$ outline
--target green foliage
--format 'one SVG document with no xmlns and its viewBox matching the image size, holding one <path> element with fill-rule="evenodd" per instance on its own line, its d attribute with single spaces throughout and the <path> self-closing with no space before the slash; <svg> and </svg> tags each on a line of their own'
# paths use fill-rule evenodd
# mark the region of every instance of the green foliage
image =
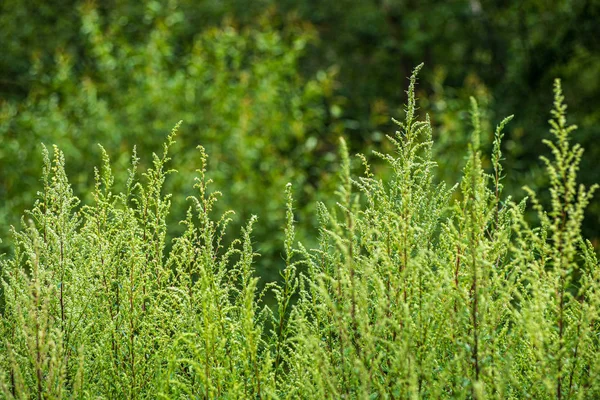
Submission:
<svg viewBox="0 0 600 400">
<path fill-rule="evenodd" d="M 549 99 L 538 94 L 558 76 L 569 84 L 564 87 L 573 108 L 571 113 L 579 122 L 578 141 L 587 149 L 589 156 L 582 160 L 580 179 L 588 185 L 600 181 L 600 167 L 596 161 L 600 156 L 600 147 L 595 144 L 600 132 L 600 42 L 594 39 L 599 36 L 600 0 L 575 0 L 548 2 L 533 0 L 506 2 L 483 0 L 438 1 L 434 0 L 347 0 L 315 2 L 292 0 L 277 0 L 283 10 L 296 10 L 302 18 L 312 22 L 319 33 L 323 43 L 310 54 L 312 67 L 339 65 L 341 86 L 337 93 L 341 98 L 339 124 L 343 124 L 351 148 L 365 152 L 385 145 L 382 132 L 391 130 L 388 115 L 395 114 L 404 94 L 398 88 L 413 65 L 424 61 L 430 66 L 423 76 L 428 86 L 421 97 L 420 109 L 432 113 L 439 176 L 450 184 L 461 176 L 463 150 L 469 142 L 467 109 L 470 96 L 475 96 L 480 104 L 483 126 L 508 114 L 515 113 L 502 145 L 507 164 L 515 171 L 504 179 L 505 192 L 514 196 L 520 193 L 522 181 L 526 180 L 534 188 L 541 191 L 547 189 L 544 171 L 536 161 L 545 148 L 539 145 L 545 134 L 545 113 L 550 105 Z M 600 242 L 597 226 L 600 221 L 600 205 L 595 203 L 588 208 L 584 231 L 598 249 Z M 492 134 L 492 127 L 481 133 Z M 483 146 L 491 145 L 491 141 L 482 141 Z M 490 149 L 484 147 L 486 157 Z M 483 159 L 486 167 L 490 160 Z"/>
<path fill-rule="evenodd" d="M 139 182 L 136 172 L 137 160 L 134 156 L 126 191 L 113 193 L 114 180 L 106 153 L 101 171 L 97 171 L 93 204 L 74 211 L 77 202 L 66 180 L 63 154 L 56 149 L 53 163 L 45 156 L 44 193 L 31 212 L 24 231 L 16 233 L 15 256 L 3 265 L 6 306 L 2 316 L 2 387 L 5 398 L 24 398 L 95 397 L 99 395 L 115 398 L 178 397 L 193 393 L 214 397 L 226 393 L 233 398 L 248 397 L 268 390 L 270 364 L 264 350 L 260 310 L 255 299 L 257 278 L 253 277 L 254 253 L 251 244 L 252 218 L 243 230 L 241 239 L 224 249 L 222 245 L 223 233 L 230 220 L 229 213 L 214 222 L 210 216 L 217 194 L 206 191 L 210 181 L 205 178 L 206 155 L 200 147 L 201 166 L 196 183 L 197 195 L 190 197 L 191 205 L 184 223 L 186 230 L 174 243 L 172 251 L 165 255 L 166 218 L 169 211 L 171 195 L 163 193 L 169 149 L 174 143 L 175 128 L 165 145 L 162 156 L 154 155 L 152 165 Z"/>
<path fill-rule="evenodd" d="M 490 168 L 484 168 L 482 147 L 485 136 L 477 101 L 471 99 L 471 135 L 461 181 L 451 188 L 437 182 L 432 125 L 429 118 L 417 117 L 415 88 L 419 65 L 411 76 L 404 120 L 394 122 L 399 130 L 388 138 L 394 150 L 375 154 L 390 167 L 385 179 L 373 171 L 365 156 L 359 156 L 365 172 L 356 177 L 346 142 L 341 139 L 339 183 L 336 206 L 318 203 L 319 235 L 315 249 L 296 241 L 295 214 L 291 183 L 286 186 L 281 281 L 259 291 L 252 234 L 256 218 L 251 216 L 234 240 L 225 240 L 233 214 L 216 212 L 219 192 L 212 192 L 208 158 L 203 147 L 199 147 L 199 167 L 181 230 L 167 246 L 168 219 L 172 198 L 166 187 L 178 124 L 143 175 L 137 172 L 139 161 L 134 152 L 124 189 L 118 191 L 108 155 L 102 148 L 102 167 L 96 171 L 91 201 L 81 207 L 65 174 L 65 155 L 55 147 L 52 157 L 44 150 L 43 189 L 19 230 L 13 230 L 15 253 L 1 262 L 5 306 L 0 319 L 0 388 L 5 398 L 327 398 L 498 398 L 595 398 L 600 396 L 600 265 L 590 242 L 584 240 L 580 226 L 595 189 L 576 183 L 583 148 L 570 142 L 574 127 L 567 124 L 560 82 L 556 82 L 551 124 L 552 141 L 546 141 L 554 157 L 543 158 L 550 181 L 550 203 L 546 205 L 531 188 L 527 198 L 517 203 L 504 195 L 501 139 L 510 117 L 501 121 L 494 134 Z M 528 200 L 539 217 L 535 224 L 525 218 Z M 262 297 L 270 290 L 274 293 L 275 308 L 266 307 Z"/>
<path fill-rule="evenodd" d="M 251 214 L 270 215 L 283 209 L 278 191 L 290 180 L 297 187 L 297 207 L 311 216 L 318 193 L 330 193 L 336 135 L 345 132 L 350 150 L 370 154 L 370 150 L 391 151 L 383 133 L 393 128 L 388 115 L 395 115 L 402 98 L 402 80 L 412 66 L 424 59 L 431 66 L 424 76 L 428 84 L 418 107 L 432 113 L 438 176 L 449 184 L 461 176 L 463 150 L 469 143 L 468 97 L 475 96 L 480 106 L 483 136 L 492 134 L 491 121 L 518 110 L 501 146 L 507 163 L 515 172 L 504 179 L 505 193 L 515 196 L 520 192 L 521 176 L 537 191 L 545 188 L 544 172 L 537 164 L 549 100 L 537 94 L 557 76 L 570 83 L 565 88 L 579 124 L 578 139 L 591 155 L 582 161 L 581 180 L 588 185 L 598 181 L 599 147 L 594 145 L 599 132 L 600 50 L 598 38 L 599 0 L 568 0 L 549 5 L 536 0 L 497 2 L 482 0 L 435 1 L 377 0 L 312 2 L 304 0 L 145 0 L 64 0 L 60 2 L 4 0 L 0 4 L 0 36 L 3 40 L 0 74 L 0 236 L 6 237 L 9 228 L 34 200 L 37 172 L 42 166 L 40 143 L 57 143 L 69 160 L 68 173 L 77 196 L 85 196 L 98 141 L 117 157 L 116 175 L 125 170 L 133 144 L 144 155 L 160 148 L 163 133 L 181 118 L 185 123 L 174 168 L 182 172 L 166 183 L 170 191 L 182 193 L 193 172 L 193 147 L 200 141 L 211 155 L 212 176 L 226 196 L 217 206 L 221 212 L 231 207 L 239 212 L 232 226 L 239 228 Z M 262 217 L 254 228 L 261 245 L 260 271 L 269 279 L 276 277 L 275 267 L 284 249 L 267 238 L 276 226 Z M 598 249 L 599 205 L 591 203 L 583 230 Z M 180 233 L 176 222 L 186 213 L 184 200 L 189 191 L 172 199 L 174 217 L 168 220 L 169 232 Z M 490 139 L 482 139 L 483 167 L 489 168 Z M 310 227 L 314 222 L 299 218 L 300 228 Z M 11 245 L 6 241 L 0 247 L 6 251 Z M 299 229 L 300 239 L 311 240 Z M 382 166 L 372 160 L 374 171 Z"/>
<path fill-rule="evenodd" d="M 329 140 L 320 136 L 324 118 L 323 99 L 330 96 L 333 76 L 325 72 L 310 78 L 300 77 L 298 64 L 306 46 L 314 40 L 314 33 L 293 21 L 282 31 L 271 26 L 267 15 L 257 27 L 244 28 L 230 22 L 200 32 L 187 42 L 183 42 L 185 21 L 181 11 L 154 13 L 147 9 L 143 37 L 132 37 L 120 19 L 105 17 L 102 10 L 87 4 L 81 6 L 75 16 L 79 25 L 80 52 L 86 53 L 86 62 L 82 65 L 76 51 L 67 48 L 57 50 L 51 63 L 36 57 L 28 74 L 34 82 L 26 100 L 0 102 L 0 196 L 7 201 L 0 210 L 0 231 L 5 238 L 9 226 L 18 222 L 15 217 L 34 201 L 38 171 L 41 167 L 40 143 L 56 143 L 70 161 L 66 168 L 78 197 L 87 197 L 87 183 L 92 177 L 90 156 L 97 153 L 97 143 L 102 143 L 109 154 L 116 154 L 116 182 L 123 182 L 130 151 L 135 145 L 140 155 L 159 150 L 164 133 L 180 118 L 186 123 L 172 164 L 180 173 L 167 182 L 167 191 L 183 194 L 171 199 L 174 217 L 166 220 L 172 233 L 181 233 L 177 221 L 185 216 L 186 198 L 192 191 L 184 184 L 193 179 L 196 155 L 190 143 L 202 143 L 211 155 L 212 176 L 227 200 L 216 205 L 221 213 L 232 207 L 239 215 L 232 225 L 237 229 L 253 214 L 267 215 L 279 213 L 284 205 L 278 193 L 288 181 L 298 186 L 301 208 L 307 207 L 317 188 L 327 194 L 328 174 Z M 282 247 L 265 239 L 279 226 L 277 220 L 261 219 L 255 228 L 256 237 L 261 241 L 262 269 L 273 267 Z"/>
</svg>

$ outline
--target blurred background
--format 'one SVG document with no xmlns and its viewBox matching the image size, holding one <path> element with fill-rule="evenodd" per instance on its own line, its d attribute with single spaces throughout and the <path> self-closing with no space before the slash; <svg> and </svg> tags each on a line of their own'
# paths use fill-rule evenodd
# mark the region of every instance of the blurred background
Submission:
<svg viewBox="0 0 600 400">
<path fill-rule="evenodd" d="M 431 113 L 440 179 L 453 183 L 459 178 L 471 129 L 469 125 L 469 95 L 478 99 L 484 118 L 484 145 L 490 150 L 494 127 L 504 117 L 514 113 L 503 144 L 506 192 L 521 199 L 523 183 L 542 190 L 547 184 L 538 156 L 549 153 L 540 140 L 547 137 L 553 78 L 562 78 L 571 121 L 579 126 L 573 137 L 586 148 L 579 179 L 586 184 L 600 182 L 600 0 L 549 1 L 421 0 L 170 0 L 160 1 L 114 0 L 91 1 L 3 0 L 0 4 L 0 233 L 0 253 L 10 251 L 9 226 L 18 224 L 24 210 L 31 207 L 41 186 L 41 146 L 55 144 L 65 152 L 68 173 L 76 193 L 87 203 L 86 191 L 93 183 L 93 167 L 100 164 L 99 142 L 110 153 L 119 185 L 123 185 L 134 145 L 143 165 L 147 166 L 176 122 L 183 121 L 171 165 L 180 172 L 171 176 L 165 189 L 174 193 L 170 232 L 177 233 L 189 203 L 185 199 L 192 191 L 194 170 L 200 166 L 196 146 L 202 144 L 210 154 L 208 175 L 215 180 L 213 188 L 223 193 L 218 210 L 235 209 L 234 233 L 253 213 L 259 216 L 254 236 L 259 253 L 258 272 L 269 280 L 275 279 L 282 264 L 282 229 L 285 209 L 283 191 L 287 182 L 293 182 L 300 239 L 310 245 L 315 239 L 315 201 L 331 201 L 336 182 L 338 137 L 347 137 L 352 153 L 361 152 L 370 157 L 371 150 L 389 151 L 384 135 L 395 132 L 389 117 L 402 118 L 408 76 L 415 65 L 425 62 L 418 89 L 420 113 Z M 596 199 L 590 207 L 584 232 L 598 247 L 600 204 Z"/>
</svg>

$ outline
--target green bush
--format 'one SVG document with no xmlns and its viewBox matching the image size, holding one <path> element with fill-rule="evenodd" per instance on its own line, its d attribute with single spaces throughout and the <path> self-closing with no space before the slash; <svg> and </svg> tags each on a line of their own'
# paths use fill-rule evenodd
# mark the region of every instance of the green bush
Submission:
<svg viewBox="0 0 600 400">
<path fill-rule="evenodd" d="M 211 190 L 206 152 L 199 147 L 197 176 L 182 230 L 167 248 L 167 218 L 173 197 L 165 188 L 178 125 L 141 177 L 135 155 L 122 190 L 118 190 L 106 151 L 89 202 L 81 206 L 65 174 L 65 158 L 62 151 L 44 152 L 43 189 L 19 230 L 14 230 L 14 254 L 2 261 L 4 300 L 0 330 L 0 389 L 6 398 L 366 398 L 586 398 L 600 397 L 600 268 L 593 248 L 581 235 L 582 215 L 594 192 L 576 183 L 583 149 L 570 143 L 574 127 L 567 124 L 560 83 L 556 82 L 551 124 L 551 159 L 544 159 L 550 186 L 550 204 L 544 206 L 532 189 L 520 203 L 503 196 L 502 131 L 511 118 L 504 119 L 496 129 L 490 171 L 482 167 L 481 128 L 477 103 L 472 100 L 472 134 L 461 181 L 451 188 L 436 182 L 431 123 L 416 116 L 415 84 L 418 67 L 411 79 L 404 122 L 395 121 L 399 130 L 388 138 L 395 152 L 376 154 L 390 167 L 390 178 L 383 179 L 372 171 L 364 156 L 359 157 L 366 172 L 355 177 L 344 140 L 340 146 L 341 164 L 336 207 L 318 203 L 319 241 L 315 249 L 296 242 L 292 186 L 288 184 L 282 201 L 287 204 L 280 282 L 259 291 L 251 234 L 256 217 L 250 217 L 237 238 L 225 241 L 232 214 L 215 212 L 218 193 Z M 528 202 L 537 214 L 537 223 L 524 219 Z M 276 306 L 266 307 L 262 297 L 273 292 Z"/>
<path fill-rule="evenodd" d="M 6 238 L 9 226 L 18 223 L 18 216 L 34 201 L 41 165 L 41 142 L 59 145 L 69 162 L 67 168 L 75 193 L 86 201 L 94 155 L 99 158 L 98 143 L 115 156 L 117 183 L 121 182 L 133 147 L 141 154 L 148 154 L 159 149 L 165 134 L 180 118 L 186 122 L 175 150 L 178 155 L 171 165 L 180 172 L 167 183 L 167 190 L 181 194 L 173 198 L 172 216 L 167 222 L 172 233 L 181 233 L 177 221 L 185 216 L 185 197 L 192 192 L 185 184 L 193 179 L 196 155 L 189 143 L 202 143 L 210 154 L 212 177 L 226 198 L 217 205 L 221 213 L 232 207 L 237 213 L 232 225 L 238 228 L 253 214 L 276 214 L 285 207 L 278 193 L 288 181 L 296 184 L 301 208 L 309 207 L 317 189 L 327 194 L 329 167 L 336 156 L 332 140 L 321 133 L 327 111 L 323 100 L 332 94 L 333 74 L 323 72 L 307 79 L 299 75 L 299 60 L 308 45 L 315 40 L 314 33 L 292 21 L 282 30 L 274 29 L 266 15 L 258 26 L 244 28 L 225 22 L 220 26 L 205 29 L 184 43 L 180 29 L 185 25 L 181 11 L 155 17 L 149 10 L 145 35 L 132 38 L 118 18 L 108 18 L 88 3 L 77 12 L 81 31 L 78 40 L 86 62 L 74 51 L 66 49 L 56 51 L 53 63 L 37 57 L 30 71 L 32 87 L 26 100 L 0 102 L 0 196 L 7 201 L 0 208 L 0 234 Z M 276 219 L 261 219 L 254 232 L 261 243 L 261 273 L 268 275 L 282 249 L 266 239 L 279 224 Z"/>
</svg>

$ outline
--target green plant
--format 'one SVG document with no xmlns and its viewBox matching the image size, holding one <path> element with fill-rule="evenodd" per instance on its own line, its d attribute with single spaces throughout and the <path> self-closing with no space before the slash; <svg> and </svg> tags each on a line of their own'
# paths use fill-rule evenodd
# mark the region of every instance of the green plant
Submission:
<svg viewBox="0 0 600 400">
<path fill-rule="evenodd" d="M 503 119 L 496 131 L 492 157 L 493 173 L 486 173 L 481 164 L 479 111 L 472 99 L 472 137 L 462 181 L 451 190 L 434 183 L 430 122 L 415 119 L 414 74 L 408 92 L 405 122 L 395 122 L 401 129 L 390 139 L 396 148 L 395 155 L 379 154 L 391 166 L 392 178 L 385 182 L 372 174 L 367 163 L 365 175 L 357 179 L 351 177 L 345 146 L 342 141 L 342 183 L 338 208 L 332 211 L 321 207 L 321 240 L 319 248 L 306 257 L 308 271 L 301 279 L 298 302 L 290 323 L 295 333 L 290 341 L 290 380 L 285 392 L 306 398 L 450 398 L 592 398 L 598 395 L 597 379 L 599 266 L 592 245 L 581 238 L 582 215 L 596 187 L 576 186 L 576 174 L 582 154 L 582 147 L 570 145 L 570 133 L 576 128 L 567 126 L 560 83 L 555 83 L 555 103 L 551 125 L 555 141 L 546 141 L 556 158 L 552 161 L 544 159 L 550 179 L 552 202 L 549 212 L 536 200 L 534 191 L 528 190 L 541 224 L 535 228 L 524 218 L 525 200 L 518 204 L 502 197 L 502 172 L 500 143 L 503 128 L 512 118 Z"/>
<path fill-rule="evenodd" d="M 232 214 L 228 211 L 215 218 L 218 193 L 211 191 L 205 148 L 199 147 L 200 166 L 181 233 L 167 247 L 167 221 L 172 196 L 164 188 L 178 124 L 145 173 L 138 175 L 138 157 L 134 154 L 123 191 L 117 191 L 108 155 L 103 149 L 101 170 L 96 170 L 92 202 L 81 207 L 65 175 L 63 154 L 55 147 L 53 159 L 44 151 L 43 192 L 14 235 L 14 254 L 1 261 L 5 304 L 0 321 L 0 390 L 5 398 L 313 398 L 498 398 L 594 398 L 600 396 L 600 268 L 593 246 L 581 236 L 582 217 L 596 187 L 577 186 L 577 172 L 583 149 L 570 143 L 574 127 L 567 125 L 560 83 L 556 82 L 550 146 L 554 159 L 544 159 L 550 183 L 551 204 L 545 207 L 532 189 L 519 204 L 503 196 L 502 132 L 510 117 L 502 121 L 495 131 L 489 172 L 482 164 L 482 129 L 476 100 L 471 105 L 472 134 L 461 181 L 450 188 L 436 181 L 430 118 L 417 118 L 415 88 L 419 65 L 411 77 L 404 121 L 395 121 L 399 131 L 388 137 L 394 148 L 393 154 L 376 153 L 390 168 L 389 180 L 375 175 L 364 155 L 358 157 L 365 173 L 355 177 L 345 141 L 341 140 L 338 199 L 336 207 L 317 204 L 319 224 L 318 245 L 313 250 L 297 241 L 292 185 L 287 184 L 281 280 L 259 291 L 251 236 L 256 217 L 251 217 L 236 239 L 225 241 Z M 529 221 L 525 215 L 528 200 L 538 215 L 537 221 Z M 274 292 L 275 308 L 266 307 L 262 296 Z"/>
<path fill-rule="evenodd" d="M 103 152 L 103 167 L 96 174 L 96 186 L 93 193 L 94 203 L 75 211 L 78 203 L 66 179 L 63 154 L 55 148 L 53 163 L 45 152 L 44 193 L 30 213 L 23 232 L 15 233 L 15 256 L 3 265 L 6 306 L 2 314 L 2 389 L 8 398 L 59 398 L 63 396 L 129 398 L 161 396 L 168 398 L 194 392 L 210 398 L 226 393 L 232 397 L 251 397 L 251 393 L 268 392 L 269 360 L 262 345 L 260 315 L 255 297 L 257 278 L 253 277 L 253 253 L 250 236 L 254 219 L 250 220 L 241 238 L 227 248 L 222 247 L 225 228 L 231 220 L 229 212 L 214 222 L 210 214 L 218 193 L 208 193 L 205 175 L 207 157 L 200 147 L 201 166 L 196 185 L 198 195 L 190 198 L 192 204 L 184 222 L 186 230 L 175 242 L 171 253 L 165 254 L 166 220 L 172 195 L 161 192 L 167 174 L 168 150 L 174 143 L 176 127 L 165 145 L 162 156 L 154 155 L 152 166 L 144 175 L 145 183 L 137 182 L 136 169 L 138 161 L 134 155 L 125 192 L 113 193 L 114 182 L 107 154 Z"/>
</svg>

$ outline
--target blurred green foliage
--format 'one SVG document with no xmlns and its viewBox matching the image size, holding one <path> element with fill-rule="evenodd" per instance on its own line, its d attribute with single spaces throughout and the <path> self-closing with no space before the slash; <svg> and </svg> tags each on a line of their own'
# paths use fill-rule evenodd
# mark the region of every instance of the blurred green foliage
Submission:
<svg viewBox="0 0 600 400">
<path fill-rule="evenodd" d="M 285 201 L 280 195 L 288 181 L 303 189 L 299 194 L 302 204 L 313 198 L 317 187 L 327 182 L 327 171 L 334 157 L 328 153 L 335 150 L 328 137 L 321 137 L 326 116 L 323 99 L 333 94 L 333 73 L 321 72 L 314 77 L 304 78 L 298 72 L 298 60 L 307 44 L 316 39 L 314 33 L 294 20 L 279 31 L 270 26 L 268 14 L 253 27 L 240 28 L 229 22 L 199 32 L 183 50 L 177 27 L 185 20 L 183 13 L 172 10 L 158 17 L 148 8 L 143 19 L 152 19 L 152 25 L 143 38 L 133 39 L 124 27 L 122 19 L 104 17 L 98 8 L 86 5 L 79 8 L 81 49 L 85 54 L 83 66 L 74 51 L 57 50 L 48 66 L 41 57 L 35 57 L 29 72 L 32 88 L 25 99 L 3 103 L 0 121 L 2 140 L 2 197 L 9 199 L 3 210 L 3 223 L 14 223 L 24 208 L 30 206 L 39 187 L 37 175 L 41 164 L 41 143 L 56 143 L 64 150 L 68 165 L 68 173 L 79 193 L 91 182 L 90 167 L 99 162 L 99 142 L 112 154 L 118 154 L 117 165 L 126 167 L 134 145 L 141 154 L 159 150 L 167 132 L 180 118 L 184 122 L 173 165 L 178 172 L 167 189 L 184 194 L 173 199 L 174 223 L 182 218 L 188 205 L 185 195 L 194 172 L 199 165 L 195 145 L 203 144 L 211 156 L 212 176 L 226 199 L 223 206 L 236 210 L 238 227 L 254 213 L 261 216 L 255 231 L 255 237 L 265 244 L 259 248 L 266 268 L 278 259 L 278 243 L 266 240 L 281 224 Z"/>
<path fill-rule="evenodd" d="M 506 181 L 508 193 L 521 194 L 520 179 L 525 179 L 537 188 L 547 187 L 548 183 L 538 165 L 538 156 L 549 151 L 540 144 L 545 137 L 550 103 L 547 89 L 556 77 L 563 79 L 566 96 L 575 100 L 570 103 L 571 117 L 579 122 L 578 139 L 586 150 L 582 164 L 582 181 L 588 185 L 600 181 L 600 149 L 595 140 L 600 134 L 600 9 L 599 0 L 577 0 L 500 2 L 489 0 L 365 0 L 358 2 L 350 0 L 316 2 L 284 0 L 285 10 L 297 10 L 301 17 L 312 22 L 320 33 L 322 45 L 314 50 L 312 66 L 339 64 L 340 96 L 346 99 L 342 118 L 356 148 L 365 142 L 376 141 L 392 127 L 387 115 L 395 115 L 404 95 L 405 77 L 414 66 L 424 61 L 427 66 L 422 77 L 421 110 L 438 116 L 433 120 L 436 157 L 441 161 L 442 173 L 448 183 L 455 181 L 465 161 L 461 151 L 468 140 L 468 116 L 463 110 L 468 108 L 469 96 L 476 96 L 482 108 L 485 131 L 484 144 L 488 153 L 491 148 L 493 127 L 505 115 L 516 114 L 508 129 L 503 149 L 507 167 L 513 172 Z M 585 232 L 599 246 L 600 203 L 596 202 L 590 207 Z"/>
<path fill-rule="evenodd" d="M 79 194 L 91 181 L 88 165 L 99 163 L 98 141 L 104 144 L 109 154 L 120 154 L 113 162 L 122 167 L 128 162 L 134 144 L 140 152 L 157 151 L 169 129 L 180 119 L 184 122 L 174 161 L 178 173 L 167 189 L 181 194 L 197 164 L 192 148 L 201 143 L 210 155 L 212 174 L 225 198 L 219 205 L 238 211 L 237 227 L 253 213 L 260 217 L 255 230 L 264 269 L 280 261 L 281 244 L 266 240 L 284 216 L 279 194 L 289 180 L 295 184 L 299 209 L 310 207 L 317 193 L 329 194 L 336 137 L 342 132 L 348 137 L 351 151 L 369 152 L 370 148 L 384 146 L 382 132 L 390 132 L 389 114 L 400 116 L 406 75 L 421 60 L 428 65 L 422 78 L 420 112 L 434 111 L 435 150 L 442 178 L 454 182 L 464 165 L 463 149 L 468 141 L 468 98 L 475 95 L 482 109 L 483 145 L 491 147 L 493 127 L 502 116 L 515 113 L 503 145 L 508 174 L 506 192 L 521 193 L 517 182 L 529 181 L 535 190 L 548 185 L 538 166 L 538 156 L 547 152 L 539 139 L 545 136 L 550 103 L 547 89 L 555 77 L 563 78 L 564 89 L 574 111 L 569 115 L 581 122 L 576 139 L 587 149 L 582 162 L 582 181 L 587 184 L 600 181 L 600 147 L 593 142 L 600 132 L 600 0 L 495 2 L 490 0 L 424 1 L 407 0 L 315 1 L 304 0 L 208 1 L 176 0 L 154 1 L 110 0 L 98 2 L 71 0 L 60 2 L 5 0 L 0 5 L 0 38 L 3 50 L 0 71 L 0 237 L 6 238 L 9 224 L 15 224 L 24 209 L 30 206 L 40 185 L 37 177 L 41 162 L 40 143 L 57 144 L 66 154 L 68 174 Z M 598 244 L 597 224 L 600 220 L 600 203 L 591 204 L 584 233 Z M 174 199 L 172 222 L 183 216 L 185 198 Z M 309 232 L 314 221 L 301 221 L 299 232 Z"/>
</svg>

